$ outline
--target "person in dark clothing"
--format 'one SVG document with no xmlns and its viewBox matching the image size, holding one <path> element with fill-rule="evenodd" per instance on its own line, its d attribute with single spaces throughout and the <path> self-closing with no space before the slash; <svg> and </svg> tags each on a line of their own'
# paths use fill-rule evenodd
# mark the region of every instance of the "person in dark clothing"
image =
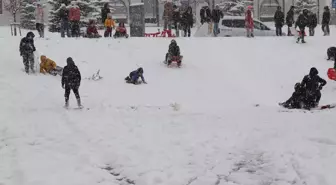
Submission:
<svg viewBox="0 0 336 185">
<path fill-rule="evenodd" d="M 277 10 L 274 15 L 274 19 L 276 30 L 276 35 L 278 36 L 282 36 L 282 28 L 284 24 L 284 14 L 281 10 L 281 8 L 282 7 L 278 6 Z"/>
<path fill-rule="evenodd" d="M 201 24 L 207 23 L 211 22 L 211 17 L 212 17 L 210 8 L 208 7 L 210 6 L 203 6 L 200 11 Z"/>
<path fill-rule="evenodd" d="M 29 66 L 30 68 L 32 73 L 35 73 L 34 66 L 34 53 L 32 52 L 36 51 L 36 49 L 34 45 L 34 38 L 35 36 L 33 32 L 28 32 L 26 36 L 27 37 L 22 38 L 20 42 L 20 48 L 19 46 L 20 56 L 24 57 L 23 58 L 23 61 L 26 73 L 29 74 Z"/>
<path fill-rule="evenodd" d="M 327 51 L 327 58 L 328 56 L 327 60 L 330 60 L 331 58 L 335 60 L 336 58 L 336 47 L 329 47 Z"/>
<path fill-rule="evenodd" d="M 295 21 L 294 20 L 294 6 L 291 6 L 290 10 L 287 12 L 286 21 L 286 23 L 288 27 L 288 31 L 287 36 L 293 36 L 293 34 L 291 32 L 291 28 L 293 25 Z"/>
<path fill-rule="evenodd" d="M 109 4 L 107 3 L 105 3 L 104 6 L 101 11 L 101 16 L 102 20 L 101 20 L 104 25 L 106 18 L 107 20 L 107 14 L 110 13 L 111 13 L 109 6 L 108 8 Z"/>
<path fill-rule="evenodd" d="M 323 14 L 322 19 L 322 31 L 324 32 L 324 36 L 330 35 L 330 30 L 329 25 L 331 16 L 330 11 L 328 6 L 326 6 L 325 5 Z"/>
<path fill-rule="evenodd" d="M 61 8 L 59 11 L 59 15 L 61 23 L 60 27 L 61 37 L 65 38 L 65 33 L 63 32 L 66 32 L 68 38 L 71 34 L 70 33 L 69 16 L 69 12 L 66 7 L 64 3 L 63 5 L 62 3 Z"/>
<path fill-rule="evenodd" d="M 141 68 L 139 68 L 136 70 L 131 72 L 125 79 L 126 83 L 131 83 L 135 85 L 137 85 L 143 83 L 147 84 L 147 83 L 144 78 L 143 73 L 144 73 L 143 68 L 139 67 Z M 139 79 L 140 77 L 142 81 L 139 81 Z"/>
<path fill-rule="evenodd" d="M 192 8 L 190 7 L 188 7 L 186 11 L 182 14 L 182 25 L 184 32 L 184 37 L 188 36 L 187 35 L 187 33 L 189 38 L 191 35 L 191 28 L 193 25 L 193 19 Z"/>
<path fill-rule="evenodd" d="M 69 99 L 70 91 L 72 90 L 74 93 L 77 100 L 78 107 L 82 108 L 81 101 L 78 89 L 79 89 L 81 81 L 81 74 L 71 57 L 67 58 L 67 64 L 63 69 L 61 84 L 62 82 L 62 88 L 65 89 L 65 107 L 67 108 L 69 105 Z"/>
<path fill-rule="evenodd" d="M 175 5 L 173 5 L 173 14 L 172 16 L 173 24 L 175 28 L 176 32 L 176 36 L 179 37 L 179 24 L 181 20 L 181 17 L 179 8 Z"/>
<path fill-rule="evenodd" d="M 310 13 L 308 17 L 308 21 L 309 33 L 310 36 L 314 36 L 315 33 L 315 29 L 317 25 L 317 15 L 315 13 L 311 12 Z"/>
<path fill-rule="evenodd" d="M 172 63 L 173 59 L 173 57 L 177 57 L 180 59 L 177 62 L 177 63 L 180 68 L 182 62 L 181 58 L 182 58 L 180 55 L 180 49 L 175 40 L 173 39 L 171 42 L 170 46 L 169 44 L 169 49 L 167 55 L 166 53 L 166 58 L 165 62 L 168 66 Z"/>
<path fill-rule="evenodd" d="M 302 109 L 304 106 L 304 102 L 306 90 L 305 89 L 300 83 L 296 83 L 294 87 L 294 91 L 295 90 L 292 95 L 286 102 L 280 103 L 280 105 L 286 108 L 291 109 Z"/>
<path fill-rule="evenodd" d="M 219 27 L 219 23 L 220 19 L 224 17 L 224 15 L 222 11 L 220 9 L 219 5 L 216 5 L 214 10 L 212 12 L 212 19 L 214 23 L 213 31 L 215 38 L 220 32 Z"/>
<path fill-rule="evenodd" d="M 303 88 L 305 88 L 306 92 L 304 101 L 305 103 L 305 108 L 308 109 L 313 108 L 318 106 L 321 96 L 321 94 L 320 90 L 322 90 L 323 86 L 325 86 L 327 82 L 323 79 L 318 76 L 318 70 L 314 67 L 310 69 L 310 73 L 304 77 L 301 83 Z"/>
<path fill-rule="evenodd" d="M 304 9 L 302 14 L 299 15 L 295 24 L 295 30 L 298 26 L 300 30 L 299 32 L 301 33 L 299 33 L 300 35 L 297 40 L 297 44 L 301 40 L 302 43 L 306 43 L 304 39 L 305 33 L 305 28 L 308 24 L 308 10 L 306 9 Z"/>
</svg>

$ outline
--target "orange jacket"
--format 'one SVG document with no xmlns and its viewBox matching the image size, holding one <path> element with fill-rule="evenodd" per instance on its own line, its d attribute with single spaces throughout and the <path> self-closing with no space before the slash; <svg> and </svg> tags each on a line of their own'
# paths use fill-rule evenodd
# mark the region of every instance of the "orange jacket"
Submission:
<svg viewBox="0 0 336 185">
<path fill-rule="evenodd" d="M 113 27 L 114 28 L 115 27 L 115 23 L 113 19 L 107 18 L 105 21 L 105 25 L 104 23 L 105 27 Z"/>
<path fill-rule="evenodd" d="M 47 72 L 48 73 L 52 70 L 56 68 L 56 63 L 52 60 L 43 55 L 39 58 L 41 59 L 40 68 L 40 73 L 46 74 L 45 73 Z"/>
</svg>

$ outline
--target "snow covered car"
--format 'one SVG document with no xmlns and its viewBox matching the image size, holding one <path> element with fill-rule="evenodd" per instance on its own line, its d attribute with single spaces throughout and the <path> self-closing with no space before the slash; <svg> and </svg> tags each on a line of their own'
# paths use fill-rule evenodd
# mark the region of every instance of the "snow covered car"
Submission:
<svg viewBox="0 0 336 185">
<path fill-rule="evenodd" d="M 224 16 L 224 18 L 220 20 L 219 25 L 220 32 L 218 36 L 227 37 L 233 37 L 246 36 L 245 20 L 245 16 Z M 260 20 L 254 19 L 254 36 L 276 36 L 276 34 L 275 29 L 272 29 L 262 22 Z M 287 35 L 284 32 L 283 35 Z"/>
</svg>

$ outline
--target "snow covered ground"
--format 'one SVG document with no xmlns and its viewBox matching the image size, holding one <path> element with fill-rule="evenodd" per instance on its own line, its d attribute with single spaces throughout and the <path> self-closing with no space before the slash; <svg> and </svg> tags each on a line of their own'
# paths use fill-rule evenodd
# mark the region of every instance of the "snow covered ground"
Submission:
<svg viewBox="0 0 336 185">
<path fill-rule="evenodd" d="M 182 69 L 169 69 L 162 64 L 170 39 L 166 38 L 90 39 L 61 39 L 58 34 L 45 33 L 50 39 L 36 39 L 37 54 L 43 54 L 55 60 L 59 66 L 64 66 L 67 57 L 72 56 L 81 71 L 83 80 L 80 89 L 83 105 L 91 110 L 66 110 L 62 107 L 64 103 L 63 91 L 59 77 L 38 74 L 27 76 L 23 71 L 23 66 L 18 50 L 20 37 L 10 37 L 9 29 L 3 26 L 0 30 L 0 103 L 0 185 L 125 185 L 129 184 L 142 185 L 320 185 L 334 185 L 336 181 L 335 173 L 336 169 L 336 109 L 310 112 L 295 110 L 289 112 L 277 106 L 278 102 L 285 101 L 292 94 L 294 84 L 302 79 L 313 65 L 318 69 L 322 78 L 327 79 L 326 70 L 334 64 L 326 59 L 326 49 L 334 44 L 336 38 L 334 28 L 331 37 L 322 37 L 319 29 L 316 37 L 307 37 L 307 44 L 296 44 L 294 37 L 236 38 L 177 38 L 184 58 Z M 137 86 L 124 84 L 124 77 L 139 66 L 143 67 L 148 84 Z M 321 104 L 335 103 L 336 83 L 328 79 L 328 83 L 322 91 Z M 85 80 L 99 69 L 104 78 L 99 81 Z M 75 107 L 74 95 L 72 93 L 70 106 Z"/>
</svg>

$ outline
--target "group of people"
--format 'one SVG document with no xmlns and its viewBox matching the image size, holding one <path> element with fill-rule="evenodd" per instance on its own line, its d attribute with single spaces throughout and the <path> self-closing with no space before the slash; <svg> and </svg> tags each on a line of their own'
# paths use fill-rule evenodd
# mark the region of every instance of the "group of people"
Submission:
<svg viewBox="0 0 336 185">
<path fill-rule="evenodd" d="M 206 6 L 203 6 L 200 11 L 201 24 L 208 23 L 208 34 L 212 34 L 211 33 L 212 30 L 215 37 L 220 33 L 219 24 L 220 19 L 224 17 L 224 15 L 222 11 L 219 6 L 220 5 L 216 5 L 214 9 L 211 11 L 208 5 L 207 3 Z"/>
<path fill-rule="evenodd" d="M 307 26 L 309 29 L 309 35 L 314 37 L 315 33 L 315 28 L 317 27 L 318 19 L 316 13 L 313 12 L 306 9 L 304 9 L 300 15 L 298 17 L 296 21 L 294 21 L 294 13 L 295 7 L 291 6 L 290 10 L 288 11 L 286 16 L 286 20 L 285 21 L 285 16 L 281 9 L 280 5 L 274 15 L 274 21 L 276 29 L 276 35 L 278 36 L 282 36 L 282 28 L 286 21 L 286 23 L 288 27 L 287 36 L 292 36 L 294 35 L 291 30 L 291 29 L 294 23 L 295 25 L 295 30 L 298 26 L 299 28 L 299 36 L 297 42 L 301 41 L 303 43 L 305 43 L 304 37 L 306 36 L 305 29 Z M 324 32 L 324 36 L 330 35 L 330 31 L 329 27 L 331 15 L 330 16 L 330 11 L 328 6 L 325 6 L 322 18 L 322 31 Z"/>
<path fill-rule="evenodd" d="M 76 1 L 72 1 L 71 4 L 70 8 L 68 9 L 65 4 L 62 4 L 58 12 L 60 19 L 60 27 L 61 37 L 65 37 L 65 32 L 68 38 L 69 37 L 80 37 L 80 25 L 81 11 L 79 7 L 76 3 Z"/>
</svg>

